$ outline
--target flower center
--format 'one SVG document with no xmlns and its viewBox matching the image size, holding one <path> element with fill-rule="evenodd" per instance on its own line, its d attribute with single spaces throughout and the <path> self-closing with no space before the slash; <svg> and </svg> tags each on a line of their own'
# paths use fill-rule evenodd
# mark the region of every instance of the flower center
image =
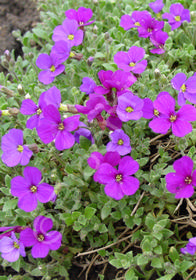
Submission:
<svg viewBox="0 0 196 280">
<path fill-rule="evenodd" d="M 83 25 L 85 23 L 83 22 L 79 22 L 79 25 Z"/>
<path fill-rule="evenodd" d="M 175 20 L 177 21 L 181 21 L 181 17 L 179 16 L 175 16 Z"/>
<path fill-rule="evenodd" d="M 43 112 L 42 111 L 39 107 L 36 112 L 37 115 L 39 115 Z"/>
<path fill-rule="evenodd" d="M 39 234 L 37 237 L 38 241 L 43 241 L 45 239 L 43 234 Z"/>
<path fill-rule="evenodd" d="M 74 52 L 70 52 L 70 56 L 69 54 L 70 57 L 75 57 L 75 53 Z"/>
<path fill-rule="evenodd" d="M 14 248 L 19 249 L 20 247 L 18 243 L 16 242 L 13 243 Z"/>
<path fill-rule="evenodd" d="M 58 130 L 62 130 L 60 131 L 64 130 L 64 124 L 62 123 L 61 122 L 58 126 Z"/>
<path fill-rule="evenodd" d="M 17 149 L 19 152 L 23 152 L 23 148 L 24 149 L 22 145 L 18 145 Z"/>
<path fill-rule="evenodd" d="M 139 22 L 135 22 L 134 26 L 135 25 L 136 26 L 140 26 L 140 23 Z"/>
<path fill-rule="evenodd" d="M 183 84 L 180 89 L 181 89 L 182 92 L 185 92 L 186 90 L 186 86 L 187 85 Z"/>
<path fill-rule="evenodd" d="M 30 187 L 31 192 L 33 193 L 37 192 L 37 187 L 33 185 L 33 186 Z"/>
<path fill-rule="evenodd" d="M 153 111 L 155 116 L 159 116 L 159 111 L 157 109 L 153 109 L 155 110 Z"/>
<path fill-rule="evenodd" d="M 123 145 L 124 141 L 121 139 L 118 140 L 118 145 Z"/>
<path fill-rule="evenodd" d="M 134 109 L 130 106 L 126 108 L 126 112 L 130 113 L 134 111 Z"/>
<path fill-rule="evenodd" d="M 75 35 L 72 34 L 68 35 L 68 39 L 71 40 L 75 39 L 74 38 L 74 36 Z"/>
<path fill-rule="evenodd" d="M 134 67 L 136 64 L 133 62 L 132 61 L 129 65 L 130 67 Z"/>
<path fill-rule="evenodd" d="M 118 182 L 122 181 L 122 175 L 121 174 L 117 174 L 116 177 L 116 182 Z"/>
<path fill-rule="evenodd" d="M 54 65 L 53 64 L 50 68 L 50 71 L 53 72 L 56 70 Z"/>
<path fill-rule="evenodd" d="M 184 184 L 188 184 L 187 185 L 192 183 L 192 178 L 187 176 L 184 181 L 186 183 Z"/>
<path fill-rule="evenodd" d="M 171 123 L 172 122 L 175 122 L 177 118 L 177 116 L 175 115 L 171 115 L 169 119 Z"/>
<path fill-rule="evenodd" d="M 152 28 L 148 28 L 147 30 L 150 34 L 152 32 Z"/>
</svg>

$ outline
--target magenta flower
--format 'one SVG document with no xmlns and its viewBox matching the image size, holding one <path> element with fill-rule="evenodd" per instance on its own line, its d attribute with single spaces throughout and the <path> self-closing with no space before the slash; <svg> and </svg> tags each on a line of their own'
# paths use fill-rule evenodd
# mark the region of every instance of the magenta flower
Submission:
<svg viewBox="0 0 196 280">
<path fill-rule="evenodd" d="M 115 151 L 119 153 L 121 155 L 125 155 L 131 152 L 131 150 L 130 139 L 128 135 L 124 133 L 124 131 L 120 129 L 118 129 L 116 130 L 110 134 L 110 137 L 112 141 L 107 144 L 106 149 L 108 152 L 111 151 Z"/>
<path fill-rule="evenodd" d="M 1 239 L 5 236 L 10 237 L 12 234 L 12 232 L 16 233 L 20 233 L 23 229 L 24 231 L 24 227 L 20 226 L 13 226 L 9 227 L 0 227 L 0 232 L 4 232 L 0 234 L 0 239 Z"/>
<path fill-rule="evenodd" d="M 120 26 L 125 29 L 123 30 L 128 30 L 135 27 L 138 28 L 141 26 L 141 22 L 143 19 L 144 15 L 148 14 L 150 15 L 148 11 L 135 11 L 130 15 L 132 16 L 128 15 L 124 15 L 121 17 Z"/>
<path fill-rule="evenodd" d="M 55 42 L 55 43 L 51 50 L 51 54 L 55 54 L 60 64 L 61 63 L 62 63 L 68 59 L 70 55 L 71 48 L 69 43 L 63 40 L 62 40 Z"/>
<path fill-rule="evenodd" d="M 39 125 L 37 129 L 38 134 L 41 140 L 46 144 L 47 144 L 55 140 L 55 145 L 56 149 L 61 150 L 67 149 L 71 148 L 74 144 L 75 142 L 75 138 L 71 133 L 71 131 L 76 130 L 79 125 L 79 121 L 80 115 L 77 115 L 69 117 L 62 121 L 60 113 L 54 105 L 50 104 L 51 105 L 46 106 L 43 111 L 44 117 L 45 118 L 41 119 Z"/>
<path fill-rule="evenodd" d="M 149 3 L 149 7 L 153 10 L 154 13 L 159 13 L 162 9 L 164 7 L 163 0 L 157 0 L 154 2 Z"/>
<path fill-rule="evenodd" d="M 70 9 L 65 12 L 66 17 L 72 20 L 76 20 L 77 21 L 79 26 L 86 26 L 92 24 L 95 20 L 88 22 L 93 15 L 93 13 L 91 9 L 90 8 L 80 7 L 77 11 L 73 9 Z"/>
<path fill-rule="evenodd" d="M 175 100 L 171 95 L 170 97 L 169 93 L 167 94 L 162 95 L 154 101 L 154 106 L 155 110 L 156 110 L 162 114 L 162 115 L 152 120 L 149 124 L 149 126 L 154 132 L 159 133 L 165 134 L 170 128 L 171 126 L 172 131 L 175 136 L 182 137 L 191 132 L 192 130 L 192 125 L 188 122 L 195 121 L 196 119 L 196 108 L 190 105 L 186 105 L 182 106 L 180 110 L 177 113 L 175 110 Z"/>
<path fill-rule="evenodd" d="M 71 20 L 67 18 L 63 21 L 62 25 L 56 26 L 53 33 L 52 40 L 55 42 L 60 41 L 62 40 L 68 42 L 70 47 L 77 46 L 81 44 L 83 40 L 83 31 L 78 29 L 78 24 L 76 20 Z"/>
<path fill-rule="evenodd" d="M 95 142 L 90 130 L 87 128 L 83 128 L 88 126 L 85 123 L 81 122 L 79 122 L 79 126 L 75 133 L 74 132 L 75 141 L 78 143 L 80 143 L 80 136 L 82 136 L 86 138 L 94 144 Z"/>
<path fill-rule="evenodd" d="M 30 227 L 22 231 L 20 235 L 20 239 L 26 248 L 27 247 L 33 246 L 31 252 L 33 258 L 45 258 L 48 254 L 50 249 L 51 250 L 57 250 L 59 249 L 61 245 L 62 235 L 59 231 L 53 231 L 47 232 L 52 229 L 53 225 L 53 223 L 52 219 L 42 216 L 38 216 L 34 221 L 34 229 L 33 231 Z"/>
<path fill-rule="evenodd" d="M 175 76 L 171 81 L 172 87 L 177 90 L 179 91 L 178 98 L 178 104 L 181 106 L 185 104 L 186 100 L 186 99 L 190 102 L 196 104 L 196 77 L 195 75 L 191 77 L 186 80 L 186 75 L 183 73 L 179 73 L 175 75 Z"/>
<path fill-rule="evenodd" d="M 194 238 L 190 238 L 185 248 L 181 248 L 180 250 L 182 254 L 184 254 L 188 253 L 192 255 L 194 255 L 196 252 L 196 237 L 192 237 Z"/>
<path fill-rule="evenodd" d="M 33 153 L 26 145 L 23 145 L 23 132 L 22 130 L 13 128 L 14 129 L 9 130 L 9 132 L 2 137 L 1 142 L 1 148 L 3 152 L 1 160 L 8 166 L 11 167 L 18 165 L 19 163 L 22 165 L 27 165 Z"/>
<path fill-rule="evenodd" d="M 143 100 L 129 92 L 126 92 L 118 98 L 118 103 L 116 111 L 118 116 L 122 122 L 123 121 L 126 122 L 130 120 L 137 120 L 141 118 L 143 114 L 142 112 L 143 104 Z"/>
<path fill-rule="evenodd" d="M 166 187 L 169 192 L 174 193 L 175 193 L 175 198 L 188 198 L 192 196 L 194 192 L 194 187 L 192 186 L 196 186 L 196 170 L 193 171 L 193 161 L 190 157 L 186 156 L 183 156 L 183 157 L 179 159 L 174 162 L 173 167 L 175 171 L 175 173 L 168 173 L 165 178 L 166 180 Z"/>
<path fill-rule="evenodd" d="M 152 43 L 156 48 L 155 48 L 149 51 L 152 53 L 155 54 L 160 54 L 165 53 L 165 51 L 164 47 L 165 43 L 168 38 L 168 34 L 165 32 L 160 30 L 155 32 L 151 35 L 150 39 Z"/>
<path fill-rule="evenodd" d="M 164 27 L 164 21 L 159 21 L 154 18 L 149 14 L 145 14 L 141 22 L 141 26 L 138 29 L 139 37 L 145 37 L 143 38 L 151 37 L 154 32 L 159 31 Z"/>
<path fill-rule="evenodd" d="M 113 114 L 107 118 L 106 123 L 107 128 L 110 128 L 108 129 L 113 131 L 117 129 L 121 129 L 122 127 L 122 122 L 119 118 L 119 117 L 114 114 Z"/>
<path fill-rule="evenodd" d="M 82 80 L 82 85 L 80 87 L 81 92 L 85 92 L 86 94 L 90 94 L 94 93 L 94 88 L 97 86 L 95 82 L 92 78 L 86 77 L 85 76 Z"/>
<path fill-rule="evenodd" d="M 47 54 L 40 54 L 37 59 L 36 62 L 37 67 L 44 70 L 45 71 L 41 71 L 38 76 L 39 81 L 46 85 L 51 83 L 54 81 L 55 77 L 62 73 L 65 70 L 65 66 L 60 63 L 62 63 L 58 58 L 56 54 L 54 52 L 49 55 Z"/>
<path fill-rule="evenodd" d="M 183 5 L 179 3 L 175 3 L 177 4 L 172 4 L 170 7 L 170 13 L 164 13 L 162 16 L 163 19 L 167 19 L 169 24 L 170 24 L 171 28 L 171 30 L 178 29 L 176 28 L 180 27 L 183 21 L 187 21 L 190 22 L 190 11 L 188 9 L 184 9 Z"/>
<path fill-rule="evenodd" d="M 135 46 L 133 46 L 128 50 L 130 51 L 126 52 L 121 51 L 114 55 L 114 62 L 117 64 L 118 68 L 122 69 L 127 72 L 131 72 L 130 71 L 137 74 L 140 74 L 146 69 L 147 65 L 147 60 L 141 60 L 143 59 L 145 55 L 145 51 L 143 48 Z"/>
<path fill-rule="evenodd" d="M 113 95 L 113 94 L 115 90 L 116 95 L 119 96 L 125 92 L 132 84 L 136 82 L 137 79 L 130 73 L 122 71 L 123 70 L 118 70 L 114 72 L 110 70 L 107 71 L 101 70 L 98 74 L 100 80 L 103 86 L 98 86 L 94 88 L 95 93 L 100 94 L 107 94 L 109 98 L 109 96 Z"/>
<path fill-rule="evenodd" d="M 97 172 L 97 178 L 98 182 L 102 184 L 106 184 L 104 190 L 106 194 L 107 195 L 117 200 L 123 199 L 124 195 L 132 195 L 138 190 L 139 186 L 139 180 L 131 175 L 138 171 L 139 167 L 139 165 L 132 157 L 128 156 L 127 156 L 123 158 L 122 158 L 119 163 L 118 170 L 114 168 L 111 164 L 107 163 L 105 163 L 101 164 Z"/>
<path fill-rule="evenodd" d="M 23 243 L 17 239 L 14 232 L 11 233 L 11 238 L 6 236 L 3 237 L 0 241 L 0 252 L 2 253 L 1 257 L 10 262 L 14 262 L 18 260 L 21 254 L 24 258 L 26 255 Z"/>
<path fill-rule="evenodd" d="M 38 103 L 38 105 L 36 105 L 34 101 L 30 99 L 26 99 L 22 101 L 20 112 L 24 115 L 30 115 L 34 114 L 33 116 L 29 118 L 26 124 L 26 127 L 30 129 L 36 128 L 39 126 L 39 122 L 43 117 L 43 108 L 50 104 L 52 104 L 56 107 L 58 108 L 60 107 L 61 99 L 61 95 L 60 90 L 57 89 L 56 86 L 53 86 L 53 87 L 49 89 L 41 94 Z"/>
<path fill-rule="evenodd" d="M 54 187 L 46 183 L 40 183 L 42 175 L 39 169 L 35 167 L 32 167 L 28 166 L 24 169 L 23 173 L 24 177 L 20 176 L 18 176 L 14 177 L 11 181 L 11 194 L 19 198 L 18 203 L 18 207 L 25 211 L 25 212 L 29 212 L 35 210 L 38 204 L 37 200 L 43 203 L 49 202 L 53 198 L 54 194 Z"/>
</svg>

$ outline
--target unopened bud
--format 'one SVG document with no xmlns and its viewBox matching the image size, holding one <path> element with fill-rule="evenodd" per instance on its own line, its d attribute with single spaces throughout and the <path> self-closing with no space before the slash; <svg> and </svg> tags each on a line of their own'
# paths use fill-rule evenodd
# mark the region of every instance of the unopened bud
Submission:
<svg viewBox="0 0 196 280">
<path fill-rule="evenodd" d="M 25 96 L 25 99 L 31 99 L 31 97 L 29 93 L 28 92 Z"/>
<path fill-rule="evenodd" d="M 167 84 L 168 82 L 168 81 L 165 75 L 161 75 L 160 80 L 162 84 Z"/>
<path fill-rule="evenodd" d="M 24 89 L 22 85 L 23 84 L 18 84 L 17 88 L 18 92 L 20 95 L 24 95 L 25 93 Z"/>
<path fill-rule="evenodd" d="M 96 4 L 98 3 L 98 0 L 93 0 L 93 3 Z"/>
<path fill-rule="evenodd" d="M 160 78 L 161 74 L 159 69 L 157 67 L 154 71 L 154 75 L 156 80 L 158 80 Z"/>
<path fill-rule="evenodd" d="M 33 143 L 34 144 L 29 144 L 28 147 L 31 151 L 35 154 L 39 152 L 39 146 L 38 148 L 37 144 Z"/>
<path fill-rule="evenodd" d="M 93 28 L 93 33 L 97 33 L 98 29 L 98 28 L 95 24 Z"/>
<path fill-rule="evenodd" d="M 19 114 L 20 110 L 18 108 L 14 107 L 13 108 L 9 108 L 9 114 L 13 116 L 17 116 Z"/>
<path fill-rule="evenodd" d="M 9 110 L 0 110 L 0 116 L 6 116 L 10 115 Z"/>
<path fill-rule="evenodd" d="M 192 11 L 190 12 L 191 20 L 191 21 L 195 21 L 196 19 L 196 11 Z"/>
<path fill-rule="evenodd" d="M 9 50 L 5 50 L 4 53 L 6 60 L 9 62 L 11 58 L 10 51 Z"/>
<path fill-rule="evenodd" d="M 12 58 L 9 63 L 11 64 L 9 65 L 13 67 L 15 64 L 15 62 Z"/>
<path fill-rule="evenodd" d="M 4 68 L 8 69 L 9 68 L 9 64 L 7 60 L 4 58 L 1 63 Z"/>
<path fill-rule="evenodd" d="M 105 34 L 105 38 L 107 41 L 110 37 L 109 33 L 107 31 Z"/>
<path fill-rule="evenodd" d="M 93 63 L 94 59 L 94 57 L 89 57 L 87 60 L 88 67 L 89 65 L 90 67 Z"/>
<path fill-rule="evenodd" d="M 15 96 L 14 95 L 14 92 L 11 90 L 3 86 L 1 88 L 0 86 L 0 91 L 11 97 Z"/>
<path fill-rule="evenodd" d="M 70 58 L 75 59 L 80 61 L 82 59 L 83 55 L 82 53 L 70 52 Z"/>
</svg>

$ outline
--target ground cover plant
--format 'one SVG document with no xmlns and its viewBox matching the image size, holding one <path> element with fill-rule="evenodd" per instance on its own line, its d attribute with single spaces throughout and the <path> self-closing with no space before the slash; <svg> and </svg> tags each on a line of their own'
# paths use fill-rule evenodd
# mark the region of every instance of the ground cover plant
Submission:
<svg viewBox="0 0 196 280">
<path fill-rule="evenodd" d="M 8 74 L 0 73 L 1 139 L 0 185 L 1 225 L 0 244 L 2 275 L 0 279 L 122 279 L 128 280 L 145 279 L 196 279 L 195 255 L 196 249 L 195 193 L 196 179 L 196 107 L 196 49 L 196 5 L 195 1 L 155 1 L 78 1 L 76 6 L 73 1 L 49 0 L 39 0 L 41 23 L 23 35 L 17 30 L 13 35 L 21 42 L 24 55 L 14 60 L 14 52 L 5 51 L 1 59 L 2 63 Z"/>
</svg>

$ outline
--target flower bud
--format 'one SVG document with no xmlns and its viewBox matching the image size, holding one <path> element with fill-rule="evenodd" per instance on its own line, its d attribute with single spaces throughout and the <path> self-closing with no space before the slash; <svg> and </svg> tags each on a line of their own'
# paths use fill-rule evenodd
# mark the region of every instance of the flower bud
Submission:
<svg viewBox="0 0 196 280">
<path fill-rule="evenodd" d="M 9 68 L 9 64 L 7 60 L 4 58 L 1 63 L 4 68 L 8 69 Z"/>
<path fill-rule="evenodd" d="M 18 108 L 14 107 L 13 108 L 9 108 L 9 114 L 13 116 L 17 116 L 20 111 Z"/>
<path fill-rule="evenodd" d="M 29 93 L 28 92 L 25 96 L 25 99 L 31 99 L 31 97 Z"/>
<path fill-rule="evenodd" d="M 191 20 L 191 21 L 195 21 L 196 19 L 196 11 L 192 11 L 190 12 Z"/>
<path fill-rule="evenodd" d="M 14 92 L 11 90 L 3 86 L 1 86 L 0 89 L 0 91 L 4 93 L 10 97 L 13 97 L 14 96 Z"/>
<path fill-rule="evenodd" d="M 160 78 L 161 74 L 159 69 L 157 67 L 154 71 L 154 75 L 156 80 L 158 80 Z"/>
<path fill-rule="evenodd" d="M 87 59 L 87 63 L 89 67 L 93 64 L 94 58 L 95 57 L 90 57 Z"/>
<path fill-rule="evenodd" d="M 24 89 L 22 85 L 23 84 L 18 84 L 17 88 L 18 92 L 20 95 L 24 95 L 25 93 Z"/>
<path fill-rule="evenodd" d="M 35 154 L 39 152 L 39 146 L 38 148 L 37 144 L 33 143 L 34 144 L 29 144 L 28 147 L 31 151 Z"/>
<path fill-rule="evenodd" d="M 110 37 L 109 33 L 107 31 L 105 34 L 105 40 L 108 40 Z"/>
<path fill-rule="evenodd" d="M 98 29 L 98 28 L 95 24 L 93 28 L 93 33 L 97 33 Z"/>
<path fill-rule="evenodd" d="M 5 50 L 4 53 L 6 60 L 9 62 L 11 58 L 10 51 L 9 50 Z"/>
</svg>

